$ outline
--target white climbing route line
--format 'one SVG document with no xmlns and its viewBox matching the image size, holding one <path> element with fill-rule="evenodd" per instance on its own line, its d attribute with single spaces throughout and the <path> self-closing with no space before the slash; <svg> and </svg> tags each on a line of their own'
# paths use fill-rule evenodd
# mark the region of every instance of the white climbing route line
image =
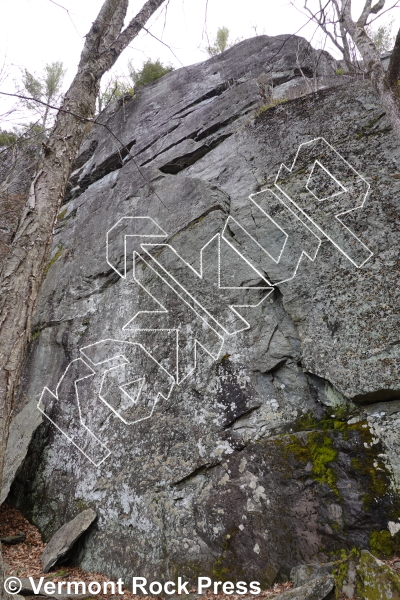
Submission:
<svg viewBox="0 0 400 600">
<path fill-rule="evenodd" d="M 363 207 L 370 190 L 370 184 L 322 137 L 300 145 L 290 169 L 282 164 L 277 175 L 274 185 L 292 205 L 324 236 L 357 268 L 362 267 L 371 257 L 374 253 L 343 223 L 343 217 L 356 210 Z M 321 174 L 326 175 L 339 190 L 325 196 L 323 191 L 324 187 L 318 179 L 317 165 Z M 316 159 L 322 155 L 323 159 Z M 334 176 L 331 171 L 336 171 Z M 319 195 L 318 189 L 322 190 Z"/>
<path fill-rule="evenodd" d="M 273 186 L 249 196 L 251 216 L 244 225 L 239 216 L 228 216 L 221 233 L 214 234 L 201 248 L 197 270 L 167 241 L 168 233 L 150 216 L 128 216 L 120 218 L 106 233 L 106 259 L 111 268 L 125 281 L 130 270 L 143 305 L 121 329 L 135 337 L 135 342 L 106 338 L 80 349 L 81 357 L 70 362 L 53 393 L 45 386 L 37 406 L 50 422 L 97 467 L 112 453 L 101 440 L 102 429 L 89 417 L 91 402 L 95 398 L 112 414 L 128 427 L 152 417 L 159 399 L 168 400 L 175 386 L 181 385 L 199 366 L 199 350 L 215 361 L 220 357 L 226 338 L 251 328 L 248 312 L 259 307 L 272 292 L 275 285 L 292 280 L 306 259 L 314 263 L 324 237 L 357 268 L 361 268 L 373 254 L 345 223 L 344 216 L 364 206 L 370 187 L 366 180 L 322 137 L 300 144 L 290 169 L 282 163 Z"/>
</svg>

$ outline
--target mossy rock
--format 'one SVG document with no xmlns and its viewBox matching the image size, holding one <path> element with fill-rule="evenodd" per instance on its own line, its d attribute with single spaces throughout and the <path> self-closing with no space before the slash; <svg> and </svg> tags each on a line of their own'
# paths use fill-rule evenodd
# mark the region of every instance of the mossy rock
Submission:
<svg viewBox="0 0 400 600">
<path fill-rule="evenodd" d="M 363 550 L 361 554 L 360 562 L 358 568 L 359 581 L 357 587 L 357 595 L 365 600 L 400 600 L 400 576 L 394 570 L 378 559 L 373 556 L 370 552 Z"/>
</svg>

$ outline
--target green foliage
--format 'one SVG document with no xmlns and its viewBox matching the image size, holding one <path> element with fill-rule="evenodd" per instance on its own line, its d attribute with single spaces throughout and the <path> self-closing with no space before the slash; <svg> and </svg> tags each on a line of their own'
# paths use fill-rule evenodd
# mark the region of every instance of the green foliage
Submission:
<svg viewBox="0 0 400 600">
<path fill-rule="evenodd" d="M 137 71 L 133 69 L 131 63 L 129 64 L 130 70 L 130 76 L 133 81 L 135 87 L 142 86 L 157 80 L 166 74 L 172 72 L 174 68 L 170 65 L 166 65 L 162 64 L 160 60 L 152 61 L 149 58 L 143 65 L 141 69 Z"/>
<path fill-rule="evenodd" d="M 54 62 L 46 64 L 44 70 L 43 84 L 44 86 L 44 93 L 45 97 L 49 99 L 54 98 L 60 91 L 64 76 L 66 72 L 63 67 L 63 63 L 59 61 Z"/>
<path fill-rule="evenodd" d="M 100 92 L 97 98 L 98 109 L 99 113 L 113 101 L 126 96 L 134 97 L 136 87 L 142 86 L 155 81 L 173 70 L 172 65 L 163 65 L 159 59 L 155 61 L 149 60 L 145 62 L 140 70 L 136 71 L 130 61 L 128 64 L 128 75 L 120 76 L 116 76 L 110 79 L 106 86 L 104 91 Z"/>
<path fill-rule="evenodd" d="M 43 86 L 41 82 L 31 73 L 26 69 L 24 69 L 22 80 L 23 87 L 25 92 L 30 96 L 36 100 L 40 100 L 42 96 L 43 92 Z"/>
<path fill-rule="evenodd" d="M 227 49 L 231 46 L 228 42 L 229 37 L 230 33 L 228 27 L 220 27 L 217 31 L 216 37 L 214 41 L 213 45 L 207 47 L 206 50 L 209 56 L 214 56 L 221 53 Z"/>
<path fill-rule="evenodd" d="M 40 125 L 33 123 L 27 123 L 14 128 L 10 131 L 4 130 L 0 130 L 0 147 L 6 147 L 17 143 L 19 147 L 23 146 L 27 149 L 30 148 L 36 150 L 40 145 L 41 139 L 43 135 L 43 129 Z"/>
<path fill-rule="evenodd" d="M 54 105 L 58 103 L 60 99 L 61 88 L 66 71 L 63 67 L 63 63 L 59 61 L 46 64 L 42 73 L 39 75 L 29 72 L 26 68 L 23 70 L 21 83 L 23 88 L 20 91 L 22 95 L 32 98 L 32 100 L 21 100 L 22 104 L 27 108 L 40 116 L 42 130 L 45 130 L 51 108 L 47 105 Z"/>
<path fill-rule="evenodd" d="M 335 70 L 335 75 L 343 75 L 345 71 L 344 70 L 343 68 L 339 68 Z"/>
<path fill-rule="evenodd" d="M 339 493 L 336 485 L 337 479 L 337 475 L 329 465 L 337 458 L 337 452 L 333 447 L 333 442 L 329 436 L 316 433 L 310 434 L 310 440 L 309 442 L 313 464 L 312 472 L 316 481 L 326 484 L 330 488 L 339 496 Z"/>
<path fill-rule="evenodd" d="M 348 574 L 348 570 L 349 564 L 348 564 L 346 551 L 342 549 L 340 553 L 341 559 L 340 563 L 338 560 L 338 565 L 334 573 L 335 581 L 335 597 L 338 598 Z"/>
<path fill-rule="evenodd" d="M 392 30 L 394 19 L 380 26 L 376 29 L 374 29 L 370 26 L 367 26 L 366 30 L 368 35 L 371 39 L 380 53 L 388 52 L 393 49 L 394 43 L 394 36 L 392 36 Z"/>
<path fill-rule="evenodd" d="M 348 426 L 347 421 L 352 415 L 352 407 L 343 406 L 345 407 L 336 407 L 334 417 L 326 414 L 320 419 L 316 419 L 312 412 L 308 412 L 301 415 L 301 416 L 297 421 L 295 427 L 295 431 L 316 430 L 326 431 L 333 430 L 339 430 L 344 433 L 351 428 Z"/>
<path fill-rule="evenodd" d="M 111 79 L 107 85 L 105 90 L 99 94 L 97 98 L 98 110 L 100 112 L 113 101 L 126 96 L 134 97 L 134 90 L 133 85 L 128 82 L 122 81 L 118 78 Z"/>
<path fill-rule="evenodd" d="M 63 79 L 66 72 L 63 67 L 63 63 L 59 61 L 51 63 L 47 63 L 42 74 L 38 76 L 29 72 L 25 67 L 22 77 L 22 85 L 27 94 L 36 100 L 40 100 L 50 102 L 55 98 L 60 91 Z"/>
<path fill-rule="evenodd" d="M 0 130 L 0 147 L 8 146 L 16 142 L 18 138 L 18 135 L 14 132 L 12 131 Z"/>
</svg>

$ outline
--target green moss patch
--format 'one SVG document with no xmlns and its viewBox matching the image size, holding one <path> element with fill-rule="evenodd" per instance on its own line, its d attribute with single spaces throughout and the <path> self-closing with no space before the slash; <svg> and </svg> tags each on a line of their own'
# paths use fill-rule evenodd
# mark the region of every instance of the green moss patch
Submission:
<svg viewBox="0 0 400 600">
<path fill-rule="evenodd" d="M 58 249 L 54 256 L 53 257 L 46 266 L 44 271 L 46 275 L 47 274 L 51 267 L 63 253 L 63 247 L 60 243 L 60 245 L 58 245 Z"/>
<path fill-rule="evenodd" d="M 320 431 L 316 431 L 308 434 L 306 443 L 303 445 L 297 436 L 291 436 L 291 442 L 286 449 L 295 456 L 297 460 L 306 464 L 312 462 L 312 469 L 311 473 L 314 479 L 320 483 L 327 485 L 339 498 L 340 496 L 336 483 L 337 481 L 337 476 L 331 465 L 337 457 L 337 452 L 333 446 L 333 442 L 329 435 Z"/>
</svg>

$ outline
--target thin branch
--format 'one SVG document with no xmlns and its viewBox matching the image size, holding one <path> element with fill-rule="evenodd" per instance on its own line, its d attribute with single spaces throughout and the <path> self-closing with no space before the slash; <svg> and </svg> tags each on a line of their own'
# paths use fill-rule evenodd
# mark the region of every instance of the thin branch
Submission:
<svg viewBox="0 0 400 600">
<path fill-rule="evenodd" d="M 336 26 L 335 25 L 340 22 L 339 17 L 336 22 L 335 20 L 330 20 L 327 24 L 326 10 L 330 0 L 323 7 L 320 0 L 320 8 L 318 12 L 314 13 L 310 9 L 307 4 L 307 0 L 306 1 L 304 7 L 310 16 L 310 20 L 314 21 L 324 32 L 328 36 L 331 41 L 340 51 L 344 55 L 345 50 L 344 46 L 341 46 L 338 40 L 336 35 L 331 33 L 328 28 L 328 24 Z"/>
<path fill-rule="evenodd" d="M 83 121 L 88 122 L 94 122 L 93 119 L 83 117 L 69 110 L 54 106 L 47 103 L 41 100 L 34 98 L 25 96 L 20 94 L 12 93 L 8 93 L 0 91 L 0 94 L 11 97 L 16 97 L 24 100 L 31 101 L 35 102 L 52 109 L 69 114 Z"/>
<path fill-rule="evenodd" d="M 143 25 L 143 30 L 144 30 L 153 38 L 163 45 L 168 48 L 173 55 L 180 64 L 182 68 L 183 68 L 187 71 L 190 76 L 191 74 L 188 68 L 184 65 L 183 64 L 174 52 L 171 47 L 152 33 L 144 26 Z"/>
<path fill-rule="evenodd" d="M 162 34 L 164 34 L 166 26 L 167 12 L 169 6 L 170 0 L 167 0 L 167 2 L 163 10 L 164 14 L 164 21 L 163 25 Z"/>
<path fill-rule="evenodd" d="M 50 2 L 66 11 L 69 18 L 75 30 L 80 38 L 81 39 L 83 39 L 78 30 L 72 18 L 71 17 L 69 10 L 65 7 L 58 3 L 54 0 L 50 0 Z"/>
<path fill-rule="evenodd" d="M 207 25 L 208 4 L 208 0 L 206 0 L 205 7 L 204 20 L 202 34 L 202 39 L 204 38 L 204 34 L 206 35 L 207 41 L 208 46 L 211 46 L 208 34 Z"/>
<path fill-rule="evenodd" d="M 344 19 L 339 7 L 338 0 L 332 0 L 337 16 L 338 14 L 339 21 L 340 35 L 342 40 L 343 46 L 343 56 L 347 66 L 350 71 L 354 68 L 351 58 L 351 54 L 349 42 L 347 36 L 347 32 L 344 23 Z"/>
</svg>

